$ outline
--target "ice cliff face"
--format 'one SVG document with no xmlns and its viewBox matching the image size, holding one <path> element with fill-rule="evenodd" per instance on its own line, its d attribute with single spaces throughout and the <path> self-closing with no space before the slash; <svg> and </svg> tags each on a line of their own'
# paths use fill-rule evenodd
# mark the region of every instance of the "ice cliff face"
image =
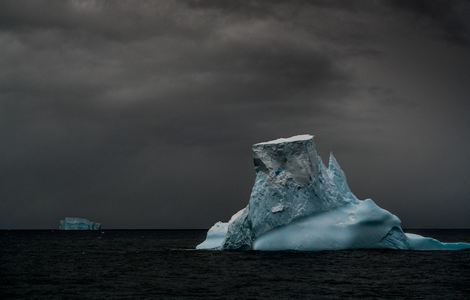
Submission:
<svg viewBox="0 0 470 300">
<path fill-rule="evenodd" d="M 197 246 L 197 249 L 240 250 L 325 250 L 367 248 L 415 249 L 422 250 L 470 248 L 470 244 L 461 243 L 447 244 L 428 238 L 404 233 L 401 228 L 401 223 L 398 217 L 379 207 L 370 199 L 360 200 L 351 192 L 344 173 L 334 156 L 330 154 L 328 168 L 324 165 L 316 150 L 312 135 L 301 135 L 285 139 L 280 139 L 253 145 L 253 152 L 256 177 L 248 206 L 235 214 L 228 223 L 218 222 L 208 232 L 206 240 Z"/>
<path fill-rule="evenodd" d="M 63 220 L 60 220 L 59 229 L 64 230 L 100 230 L 101 228 L 101 224 L 99 223 L 93 222 L 89 220 L 84 218 L 67 217 Z"/>
</svg>

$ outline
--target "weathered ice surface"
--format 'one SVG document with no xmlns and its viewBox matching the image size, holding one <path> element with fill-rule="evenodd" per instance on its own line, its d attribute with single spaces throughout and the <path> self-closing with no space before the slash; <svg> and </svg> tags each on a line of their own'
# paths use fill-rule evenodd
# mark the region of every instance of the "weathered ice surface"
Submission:
<svg viewBox="0 0 470 300">
<path fill-rule="evenodd" d="M 93 222 L 87 219 L 83 218 L 70 217 L 66 217 L 64 220 L 60 220 L 60 222 L 59 229 L 64 230 L 100 230 L 101 228 L 101 224 L 99 223 Z"/>
<path fill-rule="evenodd" d="M 289 138 L 283 138 L 253 145 L 253 153 L 256 178 L 248 205 L 233 216 L 228 223 L 218 222 L 208 231 L 206 240 L 195 248 L 200 249 L 223 250 L 293 250 L 306 251 L 369 248 L 383 248 L 413 250 L 454 250 L 470 248 L 470 243 L 442 243 L 437 240 L 403 232 L 399 218 L 376 205 L 372 199 L 360 200 L 350 191 L 345 174 L 334 156 L 330 154 L 328 166 L 324 165 L 316 150 L 312 135 L 300 135 Z"/>
</svg>

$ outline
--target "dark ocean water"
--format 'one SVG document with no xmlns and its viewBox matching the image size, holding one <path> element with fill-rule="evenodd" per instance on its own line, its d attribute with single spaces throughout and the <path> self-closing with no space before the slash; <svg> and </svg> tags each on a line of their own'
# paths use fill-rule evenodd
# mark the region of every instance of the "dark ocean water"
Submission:
<svg viewBox="0 0 470 300">
<path fill-rule="evenodd" d="M 372 299 L 470 299 L 470 251 L 420 252 L 409 251 L 371 250 L 309 252 L 219 252 L 190 250 L 205 238 L 205 230 L 154 230 L 132 231 L 111 230 L 94 232 L 72 231 L 0 231 L 0 299 L 187 299 L 347 299 L 351 298 Z M 435 237 L 444 241 L 470 241 L 470 230 L 408 230 L 412 232 Z"/>
</svg>

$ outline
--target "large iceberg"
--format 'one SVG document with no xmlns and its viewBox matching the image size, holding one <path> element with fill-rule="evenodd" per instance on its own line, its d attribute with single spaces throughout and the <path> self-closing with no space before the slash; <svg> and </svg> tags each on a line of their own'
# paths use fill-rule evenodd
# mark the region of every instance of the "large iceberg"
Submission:
<svg viewBox="0 0 470 300">
<path fill-rule="evenodd" d="M 206 240 L 195 248 L 199 249 L 222 250 L 291 250 L 306 251 L 372 248 L 379 249 L 383 248 L 411 250 L 454 250 L 470 248 L 469 243 L 443 243 L 433 239 L 403 232 L 400 219 L 388 211 L 381 208 L 371 199 L 361 200 L 356 197 L 349 188 L 345 174 L 334 156 L 330 154 L 328 166 L 325 166 L 316 149 L 312 135 L 300 135 L 256 144 L 252 146 L 256 178 L 248 205 L 237 213 L 227 222 L 218 222 L 209 229 Z"/>
<path fill-rule="evenodd" d="M 94 222 L 84 218 L 70 217 L 66 217 L 64 220 L 60 220 L 59 229 L 64 230 L 100 230 L 101 228 L 101 224 L 99 223 Z"/>
</svg>

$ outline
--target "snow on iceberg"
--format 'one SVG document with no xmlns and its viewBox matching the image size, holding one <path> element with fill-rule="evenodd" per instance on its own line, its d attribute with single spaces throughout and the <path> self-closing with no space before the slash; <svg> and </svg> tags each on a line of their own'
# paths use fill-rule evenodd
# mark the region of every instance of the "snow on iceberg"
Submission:
<svg viewBox="0 0 470 300">
<path fill-rule="evenodd" d="M 328 166 L 324 165 L 316 150 L 312 135 L 301 135 L 288 138 L 284 138 L 252 145 L 256 178 L 248 205 L 233 216 L 229 222 L 218 222 L 208 231 L 206 240 L 195 247 L 199 249 L 222 250 L 293 250 L 305 251 L 376 248 L 414 250 L 454 250 L 470 248 L 470 243 L 443 243 L 433 239 L 403 232 L 399 218 L 378 206 L 370 199 L 360 200 L 351 192 L 344 173 L 334 156 L 330 154 Z"/>
<path fill-rule="evenodd" d="M 64 220 L 60 220 L 59 229 L 64 230 L 100 230 L 101 228 L 101 224 L 99 223 L 93 222 L 87 219 L 83 218 L 70 217 L 66 217 Z"/>
</svg>

